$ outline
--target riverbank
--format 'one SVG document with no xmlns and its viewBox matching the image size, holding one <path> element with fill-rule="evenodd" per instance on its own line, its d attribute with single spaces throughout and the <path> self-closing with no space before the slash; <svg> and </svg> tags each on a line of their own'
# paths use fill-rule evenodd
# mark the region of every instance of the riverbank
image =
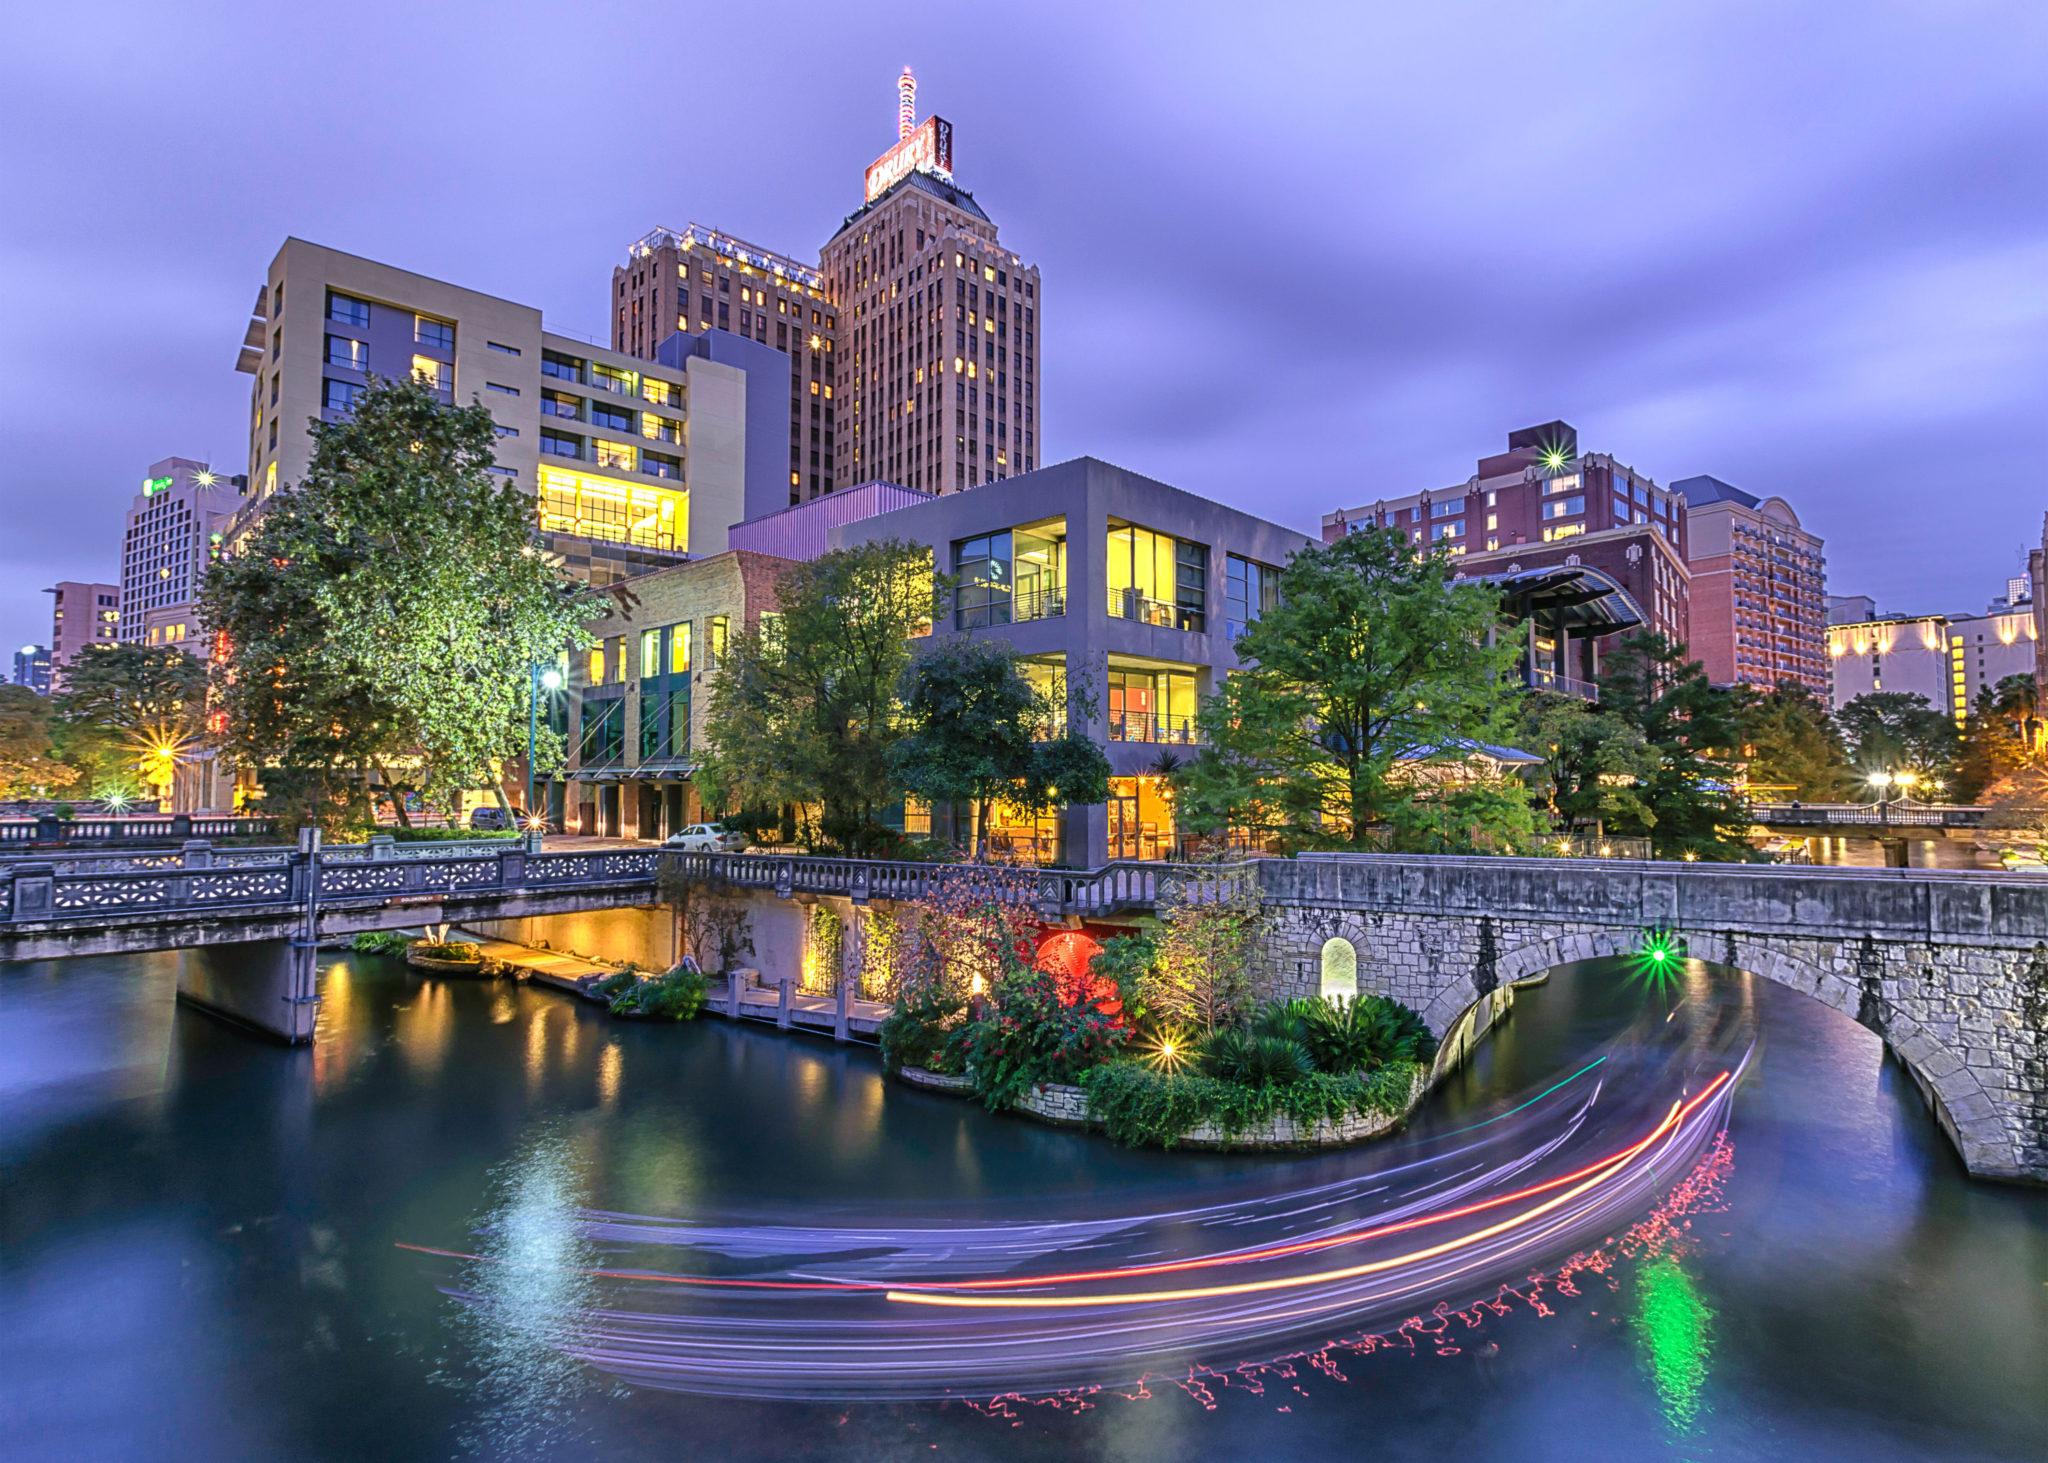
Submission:
<svg viewBox="0 0 2048 1463">
<path fill-rule="evenodd" d="M 1249 1152 L 1343 1147 L 1385 1136 L 1404 1126 L 1430 1090 L 1428 1069 L 1418 1069 L 1398 1110 L 1382 1113 L 1356 1113 L 1338 1122 L 1322 1121 L 1306 1126 L 1282 1112 L 1232 1132 L 1213 1120 L 1204 1120 L 1175 1138 L 1173 1147 L 1199 1150 Z M 1102 1129 L 1105 1122 L 1091 1112 L 1087 1091 L 1076 1085 L 1040 1082 L 1019 1101 L 1014 1111 L 1056 1126 Z M 973 1085 L 967 1078 L 906 1066 L 896 1075 L 909 1086 L 973 1099 Z"/>
</svg>

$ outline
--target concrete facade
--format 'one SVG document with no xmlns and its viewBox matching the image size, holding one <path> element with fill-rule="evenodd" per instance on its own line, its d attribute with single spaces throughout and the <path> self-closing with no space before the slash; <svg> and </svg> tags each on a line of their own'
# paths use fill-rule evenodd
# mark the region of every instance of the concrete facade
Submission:
<svg viewBox="0 0 2048 1463">
<path fill-rule="evenodd" d="M 1922 695 L 1934 709 L 1952 711 L 1955 697 L 1950 671 L 1949 621 L 1946 616 L 1888 617 L 1832 623 L 1827 628 L 1827 646 L 1831 664 L 1830 705 L 1837 712 L 1858 696 L 1879 691 Z"/>
<path fill-rule="evenodd" d="M 1449 1031 L 1474 1004 L 1563 964 L 1632 955 L 1649 928 L 1676 931 L 1692 958 L 1755 974 L 1814 997 L 1878 1033 L 1911 1072 L 1974 1175 L 2048 1181 L 2048 884 L 1919 871 L 1787 871 L 1731 866 L 1587 863 L 1520 859 L 1433 859 L 1397 856 L 1315 855 L 1259 865 L 1271 922 L 1263 953 L 1262 984 L 1271 994 L 1315 994 L 1329 941 L 1351 945 L 1359 989 L 1395 997 L 1421 1012 L 1434 1031 Z"/>
<path fill-rule="evenodd" d="M 237 529 L 250 520 L 270 493 L 303 480 L 313 454 L 307 420 L 338 421 L 370 375 L 425 378 L 446 402 L 485 403 L 499 428 L 496 470 L 536 498 L 536 528 L 570 568 L 599 586 L 677 561 L 684 555 L 721 552 L 729 525 L 788 504 L 782 442 L 789 359 L 773 349 L 718 332 L 674 342 L 660 361 L 650 362 L 544 330 L 540 310 L 297 239 L 288 239 L 270 264 L 241 348 L 237 368 L 252 375 L 248 478 L 253 503 L 237 517 Z"/>
<path fill-rule="evenodd" d="M 1236 666 L 1234 618 L 1259 611 L 1232 600 L 1233 576 L 1274 574 L 1310 540 L 1305 535 L 1098 460 L 1085 458 L 833 527 L 827 536 L 833 548 L 896 539 L 928 546 L 941 573 L 965 575 L 954 605 L 935 632 L 1005 640 L 1049 675 L 1086 689 L 1097 705 L 1087 731 L 1108 753 L 1117 792 L 1108 806 L 1070 808 L 1051 826 L 1010 824 L 1013 846 L 1037 859 L 1088 868 L 1117 857 L 1160 858 L 1174 853 L 1178 841 L 1157 767 L 1164 752 L 1184 757 L 1195 744 L 1194 704 Z M 1003 560 L 992 559 L 987 545 L 1000 537 Z"/>
<path fill-rule="evenodd" d="M 1822 539 L 1803 529 L 1791 506 L 1779 497 L 1761 499 L 1710 476 L 1694 476 L 1671 484 L 1687 500 L 1691 592 L 1689 649 L 1716 684 L 1742 684 L 1768 691 L 1784 680 L 1796 682 L 1823 699 L 1829 695 L 1831 683 L 1827 653 L 1825 567 Z"/>
</svg>

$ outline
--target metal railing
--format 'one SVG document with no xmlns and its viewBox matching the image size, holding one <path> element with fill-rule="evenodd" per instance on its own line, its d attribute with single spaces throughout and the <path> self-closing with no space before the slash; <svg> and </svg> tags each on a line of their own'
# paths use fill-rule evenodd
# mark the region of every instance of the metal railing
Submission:
<svg viewBox="0 0 2048 1463">
<path fill-rule="evenodd" d="M 1112 710 L 1109 714 L 1109 739 L 1113 741 L 1191 745 L 1200 741 L 1199 729 L 1191 716 L 1173 716 Z"/>
<path fill-rule="evenodd" d="M 1599 701 L 1599 688 L 1596 683 L 1562 675 L 1554 671 L 1538 667 L 1531 672 L 1529 683 L 1532 688 L 1550 691 L 1571 696 L 1591 702 Z"/>
<path fill-rule="evenodd" d="M 1901 800 L 1883 804 L 1752 803 L 1751 816 L 1755 822 L 1774 825 L 1820 827 L 1840 826 L 1963 827 L 1983 827 L 1986 808 L 1968 805 L 1949 806 L 1927 805 Z"/>
<path fill-rule="evenodd" d="M 1193 629 L 1199 626 L 1189 624 L 1188 620 L 1200 621 L 1200 612 L 1180 609 L 1176 605 L 1145 597 L 1132 588 L 1108 590 L 1108 613 L 1111 618 L 1125 619 L 1167 628 Z"/>
</svg>

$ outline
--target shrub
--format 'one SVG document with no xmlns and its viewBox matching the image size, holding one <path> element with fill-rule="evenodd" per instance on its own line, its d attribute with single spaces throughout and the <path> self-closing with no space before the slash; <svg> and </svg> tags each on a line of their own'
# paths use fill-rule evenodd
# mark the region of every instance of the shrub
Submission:
<svg viewBox="0 0 2048 1463">
<path fill-rule="evenodd" d="M 1210 1074 L 1226 1082 L 1253 1088 L 1290 1085 L 1307 1076 L 1313 1068 L 1309 1052 L 1300 1042 L 1285 1034 L 1233 1028 L 1218 1033 L 1205 1043 L 1203 1057 Z"/>
<path fill-rule="evenodd" d="M 368 931 L 359 933 L 353 937 L 350 947 L 354 953 L 396 957 L 402 957 L 412 942 L 412 937 L 398 931 Z"/>
<path fill-rule="evenodd" d="M 1306 1047 L 1317 1068 L 1335 1075 L 1392 1062 L 1428 1063 L 1434 1059 L 1435 1042 L 1425 1023 L 1409 1007 L 1384 996 L 1366 995 L 1355 998 L 1312 998 L 1270 1003 L 1261 1009 L 1256 1023 L 1261 1030 L 1288 1031 Z"/>
<path fill-rule="evenodd" d="M 1071 1005 L 1061 1000 L 1054 973 L 1018 967 L 1003 976 L 991 1015 L 962 1029 L 957 1044 L 977 1094 L 992 1111 L 1012 1107 L 1039 1081 L 1071 1081 L 1077 1074 L 1108 1059 L 1128 1038 L 1128 1029 L 1087 999 Z"/>
<path fill-rule="evenodd" d="M 633 983 L 611 998 L 611 1011 L 616 1015 L 680 1021 L 694 1018 L 705 1003 L 709 981 L 701 971 L 679 964 L 661 976 L 641 980 L 630 967 L 607 980 L 624 977 Z"/>
<path fill-rule="evenodd" d="M 956 1032 L 965 1022 L 967 1002 L 948 998 L 941 994 L 928 994 L 916 999 L 900 1001 L 877 1032 L 885 1071 L 896 1073 L 907 1065 L 956 1076 L 964 1069 L 960 1052 L 948 1049 Z"/>
<path fill-rule="evenodd" d="M 429 940 L 421 940 L 409 944 L 408 948 L 425 958 L 447 961 L 480 963 L 482 959 L 481 947 L 474 943 L 462 941 L 437 942 Z"/>
<path fill-rule="evenodd" d="M 622 969 L 595 982 L 590 988 L 592 994 L 609 1003 L 639 984 L 639 977 L 636 971 L 629 969 Z"/>
<path fill-rule="evenodd" d="M 1231 1136 L 1283 1113 L 1304 1128 L 1370 1114 L 1390 1116 L 1403 1110 L 1422 1067 L 1406 1062 L 1389 1063 L 1372 1071 L 1339 1075 L 1311 1072 L 1292 1082 L 1253 1087 L 1197 1072 L 1167 1073 L 1137 1061 L 1115 1061 L 1092 1069 L 1080 1077 L 1092 1114 L 1112 1140 L 1129 1146 L 1148 1145 L 1171 1148 L 1205 1120 Z"/>
<path fill-rule="evenodd" d="M 1113 982 L 1124 1016 L 1134 1026 L 1149 1026 L 1160 1000 L 1159 943 L 1150 932 L 1142 931 L 1108 938 L 1090 963 L 1090 973 Z"/>
</svg>

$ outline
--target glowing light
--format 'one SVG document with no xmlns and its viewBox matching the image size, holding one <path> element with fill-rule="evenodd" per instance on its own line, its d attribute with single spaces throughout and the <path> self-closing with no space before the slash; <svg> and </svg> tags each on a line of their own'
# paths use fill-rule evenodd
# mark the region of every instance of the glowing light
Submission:
<svg viewBox="0 0 2048 1463">
<path fill-rule="evenodd" d="M 1689 1431 L 1697 1416 L 1707 1369 L 1707 1352 L 1713 1311 L 1702 1301 L 1693 1282 L 1676 1260 L 1667 1256 L 1644 1267 L 1639 1280 L 1639 1309 L 1632 1324 L 1669 1425 L 1679 1432 Z"/>
<path fill-rule="evenodd" d="M 549 692 L 560 688 L 563 678 L 559 670 L 551 668 L 541 673 L 540 680 L 541 687 Z"/>
</svg>

